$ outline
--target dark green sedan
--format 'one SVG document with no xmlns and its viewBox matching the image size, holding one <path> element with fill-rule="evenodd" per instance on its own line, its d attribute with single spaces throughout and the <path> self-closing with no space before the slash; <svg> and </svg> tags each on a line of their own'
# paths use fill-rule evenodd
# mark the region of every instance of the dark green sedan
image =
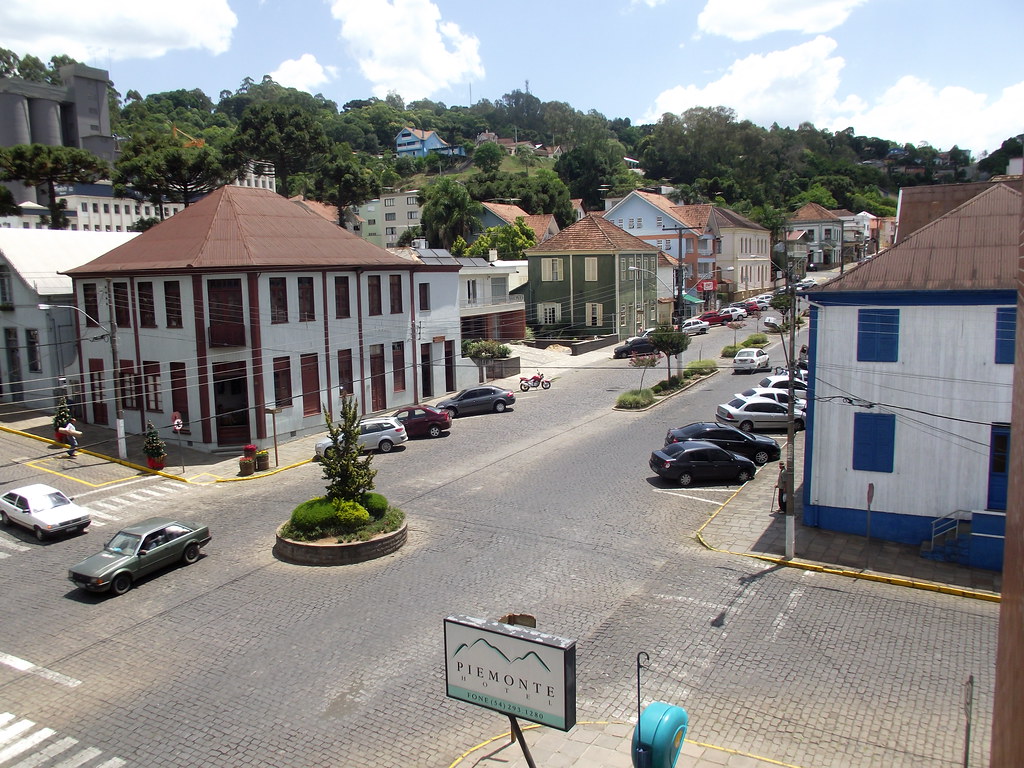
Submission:
<svg viewBox="0 0 1024 768">
<path fill-rule="evenodd" d="M 128 526 L 117 533 L 104 547 L 103 551 L 87 558 L 69 570 L 68 577 L 76 586 L 95 592 L 110 591 L 119 596 L 128 591 L 137 579 L 179 561 L 189 564 L 196 562 L 200 556 L 200 549 L 211 540 L 208 528 L 161 517 L 153 517 Z"/>
</svg>

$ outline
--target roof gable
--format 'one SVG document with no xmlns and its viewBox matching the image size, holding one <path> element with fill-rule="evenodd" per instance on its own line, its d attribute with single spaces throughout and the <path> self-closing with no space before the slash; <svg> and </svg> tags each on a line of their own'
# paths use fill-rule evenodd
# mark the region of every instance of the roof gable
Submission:
<svg viewBox="0 0 1024 768">
<path fill-rule="evenodd" d="M 840 218 L 819 204 L 810 201 L 789 216 L 789 222 L 794 223 L 809 221 L 840 221 Z"/>
<path fill-rule="evenodd" d="M 822 286 L 822 292 L 842 291 L 961 290 L 1015 290 L 1019 257 L 1018 230 L 1021 211 L 1021 193 L 1004 185 L 996 185 L 918 230 L 896 245 L 856 268 Z"/>
<path fill-rule="evenodd" d="M 558 252 L 618 252 L 622 251 L 652 253 L 657 253 L 659 249 L 652 245 L 624 231 L 598 213 L 588 215 L 562 230 L 542 244 L 526 250 L 527 255 Z"/>
<path fill-rule="evenodd" d="M 68 271 L 73 276 L 118 272 L 215 271 L 244 271 L 255 269 L 335 268 L 357 266 L 383 268 L 409 266 L 408 262 L 326 220 L 307 208 L 289 201 L 271 190 L 224 186 L 127 243 L 84 265 Z"/>
</svg>

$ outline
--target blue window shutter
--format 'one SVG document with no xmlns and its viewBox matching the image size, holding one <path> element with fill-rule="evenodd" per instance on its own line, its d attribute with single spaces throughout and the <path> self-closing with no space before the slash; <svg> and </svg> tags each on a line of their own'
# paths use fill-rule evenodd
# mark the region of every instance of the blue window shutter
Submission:
<svg viewBox="0 0 1024 768">
<path fill-rule="evenodd" d="M 858 309 L 857 347 L 857 361 L 884 362 L 894 362 L 898 361 L 899 341 L 899 309 Z"/>
<path fill-rule="evenodd" d="M 853 447 L 853 457 L 852 468 L 857 470 L 893 473 L 895 446 L 895 414 L 855 413 L 854 418 Z"/>
<path fill-rule="evenodd" d="M 1013 364 L 1015 359 L 1016 308 L 996 308 L 995 347 L 995 364 Z"/>
</svg>

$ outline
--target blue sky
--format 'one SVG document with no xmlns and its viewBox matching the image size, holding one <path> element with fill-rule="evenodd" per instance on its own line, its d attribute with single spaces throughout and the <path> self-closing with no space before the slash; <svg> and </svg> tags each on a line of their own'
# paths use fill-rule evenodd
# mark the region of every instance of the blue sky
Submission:
<svg viewBox="0 0 1024 768">
<path fill-rule="evenodd" d="M 258 81 L 269 73 L 280 83 L 323 95 L 339 103 L 395 91 L 407 101 L 425 97 L 452 106 L 527 88 L 542 101 L 564 101 L 575 108 L 642 123 L 695 106 L 726 106 L 759 125 L 796 126 L 805 120 L 830 131 L 853 127 L 856 133 L 947 149 L 955 144 L 977 155 L 1024 131 L 1024 4 L 1017 0 L 767 0 L 521 0 L 513 4 L 479 0 L 177 0 L 173 2 L 6 0 L 0 5 L 0 47 L 46 59 L 61 52 L 108 71 L 122 95 L 133 89 L 143 94 L 198 87 L 216 101 L 221 90 L 236 90 L 246 76 Z"/>
</svg>

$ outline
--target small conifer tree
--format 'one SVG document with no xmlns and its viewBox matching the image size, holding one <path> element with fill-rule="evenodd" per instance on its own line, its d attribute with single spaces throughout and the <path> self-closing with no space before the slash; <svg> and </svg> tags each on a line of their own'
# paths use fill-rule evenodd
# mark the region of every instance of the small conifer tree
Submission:
<svg viewBox="0 0 1024 768">
<path fill-rule="evenodd" d="M 329 500 L 360 502 L 365 494 L 373 489 L 376 470 L 371 469 L 372 456 L 363 457 L 358 441 L 360 432 L 358 411 L 354 398 L 347 395 L 342 397 L 340 417 L 335 425 L 327 408 L 323 408 L 324 419 L 332 446 L 326 450 L 322 462 L 323 477 L 327 481 L 326 496 Z"/>
<path fill-rule="evenodd" d="M 53 417 L 53 428 L 55 432 L 66 426 L 71 419 L 72 415 L 67 405 L 66 397 L 61 396 L 58 401 L 57 407 Z"/>
<path fill-rule="evenodd" d="M 150 420 L 147 424 L 143 449 L 144 454 L 149 458 L 157 459 L 166 455 L 166 444 L 160 437 L 156 428 Z"/>
</svg>

